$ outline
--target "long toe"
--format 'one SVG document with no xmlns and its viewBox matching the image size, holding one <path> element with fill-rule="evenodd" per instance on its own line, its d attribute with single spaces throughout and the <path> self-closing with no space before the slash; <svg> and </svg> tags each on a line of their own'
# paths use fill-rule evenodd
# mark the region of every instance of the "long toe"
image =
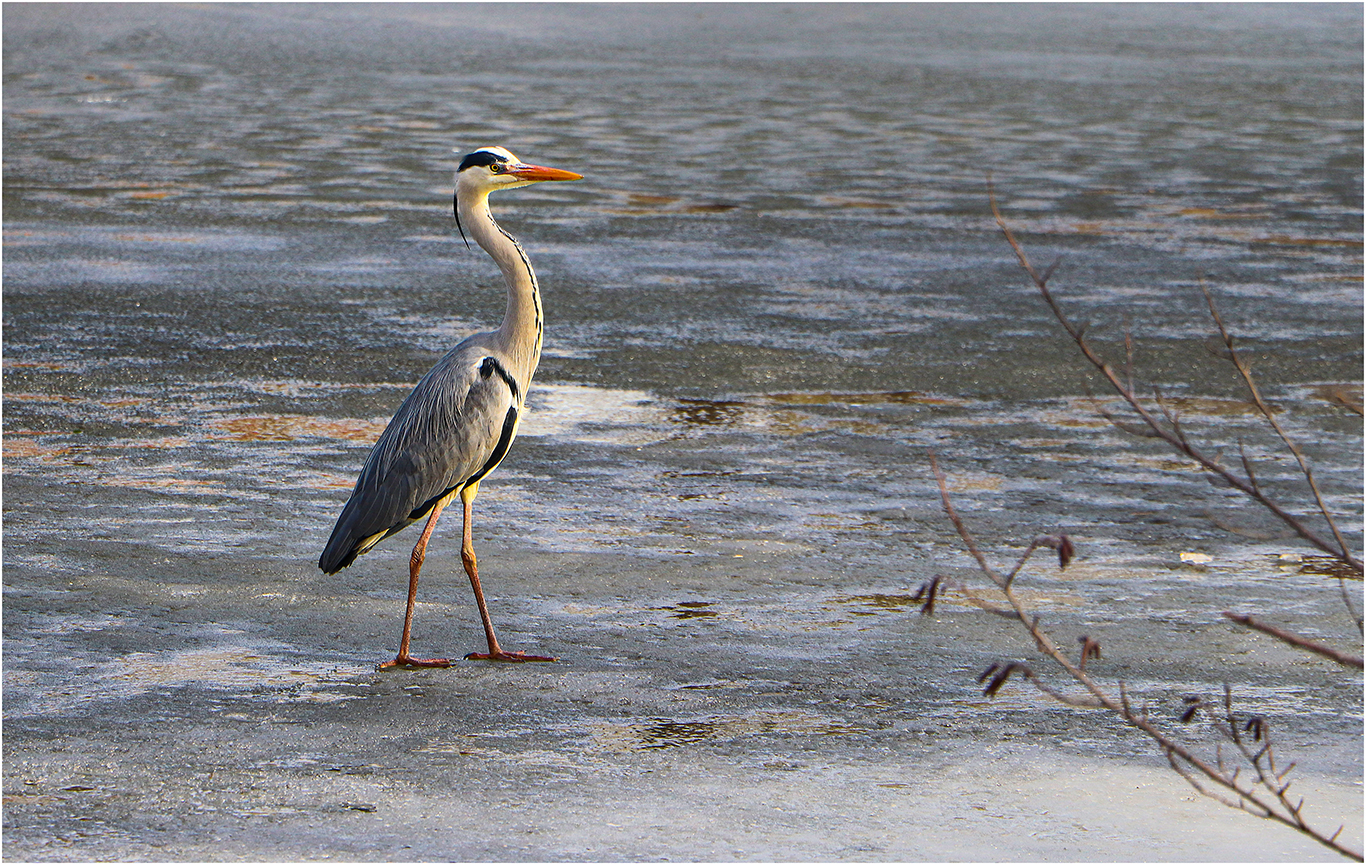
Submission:
<svg viewBox="0 0 1366 865">
<path fill-rule="evenodd" d="M 400 656 L 393 660 L 385 662 L 379 665 L 380 670 L 404 667 L 417 668 L 446 668 L 451 666 L 451 660 L 443 658 L 416 658 Z"/>
<path fill-rule="evenodd" d="M 486 660 L 512 662 L 556 662 L 558 658 L 546 656 L 530 655 L 523 652 L 509 652 L 501 651 L 493 653 L 485 653 L 471 652 L 464 657 L 468 660 Z"/>
</svg>

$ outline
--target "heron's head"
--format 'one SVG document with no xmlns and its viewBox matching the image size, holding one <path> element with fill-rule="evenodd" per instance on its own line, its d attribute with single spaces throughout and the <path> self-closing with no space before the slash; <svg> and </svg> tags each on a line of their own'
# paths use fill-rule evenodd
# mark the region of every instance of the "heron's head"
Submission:
<svg viewBox="0 0 1366 865">
<path fill-rule="evenodd" d="M 544 181 L 569 181 L 581 179 L 581 175 L 568 171 L 523 163 L 514 154 L 502 147 L 493 146 L 480 148 L 464 156 L 459 165 L 456 176 L 457 195 L 464 190 L 484 194 L 503 189 L 510 189 Z"/>
<path fill-rule="evenodd" d="M 503 189 L 510 189 L 545 181 L 569 181 L 581 179 L 581 175 L 568 171 L 523 163 L 513 154 L 503 147 L 493 146 L 480 148 L 464 156 L 457 169 L 453 207 L 454 214 L 463 239 L 464 233 L 460 220 L 460 203 L 462 199 L 469 201 L 486 198 L 489 193 Z"/>
</svg>

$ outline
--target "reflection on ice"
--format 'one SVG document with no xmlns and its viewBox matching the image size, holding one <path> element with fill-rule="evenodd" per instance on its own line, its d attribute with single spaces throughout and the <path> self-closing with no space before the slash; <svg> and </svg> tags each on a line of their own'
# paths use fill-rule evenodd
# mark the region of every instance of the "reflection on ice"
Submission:
<svg viewBox="0 0 1366 865">
<path fill-rule="evenodd" d="M 666 408 L 650 394 L 639 391 L 616 390 L 580 385 L 538 383 L 533 384 L 527 400 L 528 411 L 519 428 L 519 436 L 571 438 L 575 440 L 605 444 L 641 444 L 659 440 L 658 430 L 665 425 Z"/>
</svg>

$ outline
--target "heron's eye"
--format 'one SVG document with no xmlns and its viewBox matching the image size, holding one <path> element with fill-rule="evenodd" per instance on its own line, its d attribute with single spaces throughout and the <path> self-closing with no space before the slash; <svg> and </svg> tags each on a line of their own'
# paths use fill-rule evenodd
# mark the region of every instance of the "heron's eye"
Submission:
<svg viewBox="0 0 1366 865">
<path fill-rule="evenodd" d="M 506 168 L 504 164 L 500 163 L 494 163 L 489 166 L 490 172 L 494 174 L 500 174 L 505 172 Z"/>
</svg>

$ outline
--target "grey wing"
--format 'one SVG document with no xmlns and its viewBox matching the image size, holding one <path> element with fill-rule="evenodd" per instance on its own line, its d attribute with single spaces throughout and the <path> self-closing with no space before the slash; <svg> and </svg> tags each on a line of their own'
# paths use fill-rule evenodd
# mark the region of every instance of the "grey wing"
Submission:
<svg viewBox="0 0 1366 865">
<path fill-rule="evenodd" d="M 460 345 L 442 358 L 405 399 L 370 452 L 351 495 L 340 516 L 318 564 L 325 573 L 336 573 L 380 540 L 423 518 L 439 500 L 482 478 L 502 460 L 515 434 L 519 416 L 520 394 L 502 364 L 483 347 Z"/>
</svg>

